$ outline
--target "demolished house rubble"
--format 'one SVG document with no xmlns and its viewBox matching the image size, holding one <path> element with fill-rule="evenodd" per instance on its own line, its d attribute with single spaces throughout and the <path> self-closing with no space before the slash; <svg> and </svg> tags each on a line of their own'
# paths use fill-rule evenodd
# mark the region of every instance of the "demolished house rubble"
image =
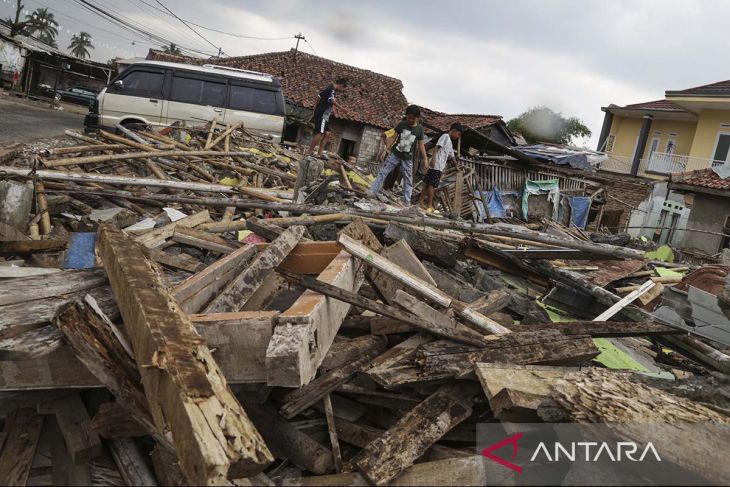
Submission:
<svg viewBox="0 0 730 487">
<path fill-rule="evenodd" d="M 487 223 L 461 220 L 462 208 L 489 205 L 481 191 L 453 192 L 440 207 L 446 216 L 402 208 L 394 193 L 377 199 L 366 196 L 370 175 L 334 155 L 316 159 L 248 134 L 240 126 L 129 130 L 88 136 L 69 131 L 65 138 L 0 149 L 0 417 L 0 483 L 7 485 L 368 485 L 486 485 L 489 480 L 477 448 L 476 424 L 526 422 L 633 423 L 645 421 L 728 424 L 729 329 L 711 320 L 729 317 L 730 268 L 654 261 L 620 236 L 585 231 L 548 219 L 489 218 Z M 678 466 L 717 479 L 724 452 L 700 448 L 701 455 L 676 455 Z M 619 431 L 623 438 L 636 439 L 629 427 Z M 713 316 L 693 307 L 698 300 Z"/>
</svg>

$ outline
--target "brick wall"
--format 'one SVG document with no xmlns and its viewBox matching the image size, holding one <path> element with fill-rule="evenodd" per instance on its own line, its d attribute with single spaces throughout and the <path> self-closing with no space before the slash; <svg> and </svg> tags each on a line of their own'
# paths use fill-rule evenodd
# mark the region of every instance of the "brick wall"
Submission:
<svg viewBox="0 0 730 487">
<path fill-rule="evenodd" d="M 366 167 L 368 163 L 374 160 L 382 147 L 382 138 L 383 130 L 379 128 L 368 125 L 364 126 L 360 142 L 357 162 L 359 167 Z"/>
<path fill-rule="evenodd" d="M 619 230 L 623 231 L 628 224 L 632 212 L 632 208 L 638 208 L 640 204 L 651 196 L 654 182 L 650 180 L 646 180 L 639 178 L 622 177 L 618 176 L 612 177 L 609 176 L 611 181 L 606 184 L 607 200 L 604 211 L 617 210 L 623 210 L 619 222 Z"/>
</svg>

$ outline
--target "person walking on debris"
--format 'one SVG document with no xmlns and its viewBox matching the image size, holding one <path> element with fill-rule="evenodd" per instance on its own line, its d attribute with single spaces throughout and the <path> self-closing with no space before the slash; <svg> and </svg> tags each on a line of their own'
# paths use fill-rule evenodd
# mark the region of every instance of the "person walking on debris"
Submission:
<svg viewBox="0 0 730 487">
<path fill-rule="evenodd" d="M 424 130 L 420 123 L 420 107 L 411 104 L 406 110 L 406 120 L 399 123 L 395 128 L 396 136 L 387 143 L 385 152 L 381 153 L 379 160 L 384 163 L 370 189 L 371 194 L 377 194 L 381 189 L 386 178 L 395 168 L 400 166 L 403 176 L 403 199 L 406 206 L 410 206 L 413 186 L 413 157 L 417 146 L 423 158 L 427 160 L 424 142 Z"/>
<path fill-rule="evenodd" d="M 463 132 L 463 127 L 460 122 L 455 122 L 450 127 L 449 132 L 441 135 L 437 142 L 433 152 L 427 173 L 424 180 L 424 187 L 419 198 L 419 206 L 429 212 L 434 211 L 433 204 L 434 192 L 438 188 L 441 176 L 446 166 L 447 161 L 450 160 L 456 165 L 456 160 L 453 148 L 453 142 L 459 140 Z"/>
<path fill-rule="evenodd" d="M 329 133 L 329 118 L 333 113 L 335 108 L 342 108 L 336 101 L 335 96 L 337 91 L 343 92 L 347 86 L 347 82 L 346 78 L 338 78 L 334 83 L 329 85 L 318 94 L 319 98 L 313 113 L 314 132 L 314 136 L 310 144 L 308 152 L 313 152 L 315 147 L 319 144 L 318 154 L 321 155 L 326 144 Z"/>
</svg>

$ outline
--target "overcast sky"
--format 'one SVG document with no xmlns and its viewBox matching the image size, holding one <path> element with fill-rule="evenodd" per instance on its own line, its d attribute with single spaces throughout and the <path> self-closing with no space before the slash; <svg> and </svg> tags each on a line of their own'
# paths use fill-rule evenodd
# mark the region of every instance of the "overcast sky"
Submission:
<svg viewBox="0 0 730 487">
<path fill-rule="evenodd" d="M 546 105 L 564 114 L 579 116 L 595 133 L 589 144 L 594 146 L 604 117 L 599 108 L 610 103 L 625 104 L 662 98 L 666 89 L 679 89 L 730 78 L 726 33 L 730 24 L 730 2 L 723 0 L 536 0 L 433 2 L 377 2 L 254 0 L 160 0 L 178 16 L 207 27 L 241 35 L 270 38 L 289 37 L 300 31 L 310 43 L 300 43 L 301 50 L 402 79 L 408 101 L 446 112 L 498 114 L 510 119 L 533 105 Z M 243 39 L 195 27 L 211 44 L 206 42 L 165 12 L 156 0 L 92 0 L 94 4 L 185 47 L 211 53 L 218 46 L 231 57 L 293 48 L 295 39 L 271 40 Z M 91 57 L 102 62 L 115 56 L 143 56 L 153 44 L 138 34 L 130 33 L 86 11 L 76 0 L 24 0 L 26 10 L 49 6 L 63 29 L 57 43 L 65 49 L 71 34 L 85 29 L 92 35 L 96 46 Z M 12 15 L 14 0 L 0 0 L 0 17 Z"/>
</svg>

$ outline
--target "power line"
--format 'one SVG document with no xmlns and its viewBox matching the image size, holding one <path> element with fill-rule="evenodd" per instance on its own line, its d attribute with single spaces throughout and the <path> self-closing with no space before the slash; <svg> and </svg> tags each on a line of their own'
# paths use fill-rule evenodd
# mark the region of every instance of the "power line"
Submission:
<svg viewBox="0 0 730 487">
<path fill-rule="evenodd" d="M 193 28 L 187 23 L 173 12 L 167 7 L 159 0 L 156 0 L 157 3 L 166 10 L 169 14 L 173 16 L 185 25 L 189 29 L 197 35 L 202 39 L 215 48 L 218 49 L 219 58 L 222 51 L 220 47 L 214 44 Z"/>
<path fill-rule="evenodd" d="M 191 25 L 202 29 L 221 34 L 239 38 L 248 39 L 268 41 L 286 40 L 294 38 L 296 36 L 276 37 L 269 37 L 249 36 L 225 31 L 201 25 L 192 21 L 180 19 L 176 15 L 175 17 L 184 22 Z M 145 4 L 158 11 L 169 15 L 169 13 L 151 4 L 144 0 L 137 0 L 140 2 Z"/>
<path fill-rule="evenodd" d="M 304 42 L 308 45 L 314 54 L 317 55 L 317 54 L 310 42 L 305 38 L 304 37 Z"/>
</svg>

